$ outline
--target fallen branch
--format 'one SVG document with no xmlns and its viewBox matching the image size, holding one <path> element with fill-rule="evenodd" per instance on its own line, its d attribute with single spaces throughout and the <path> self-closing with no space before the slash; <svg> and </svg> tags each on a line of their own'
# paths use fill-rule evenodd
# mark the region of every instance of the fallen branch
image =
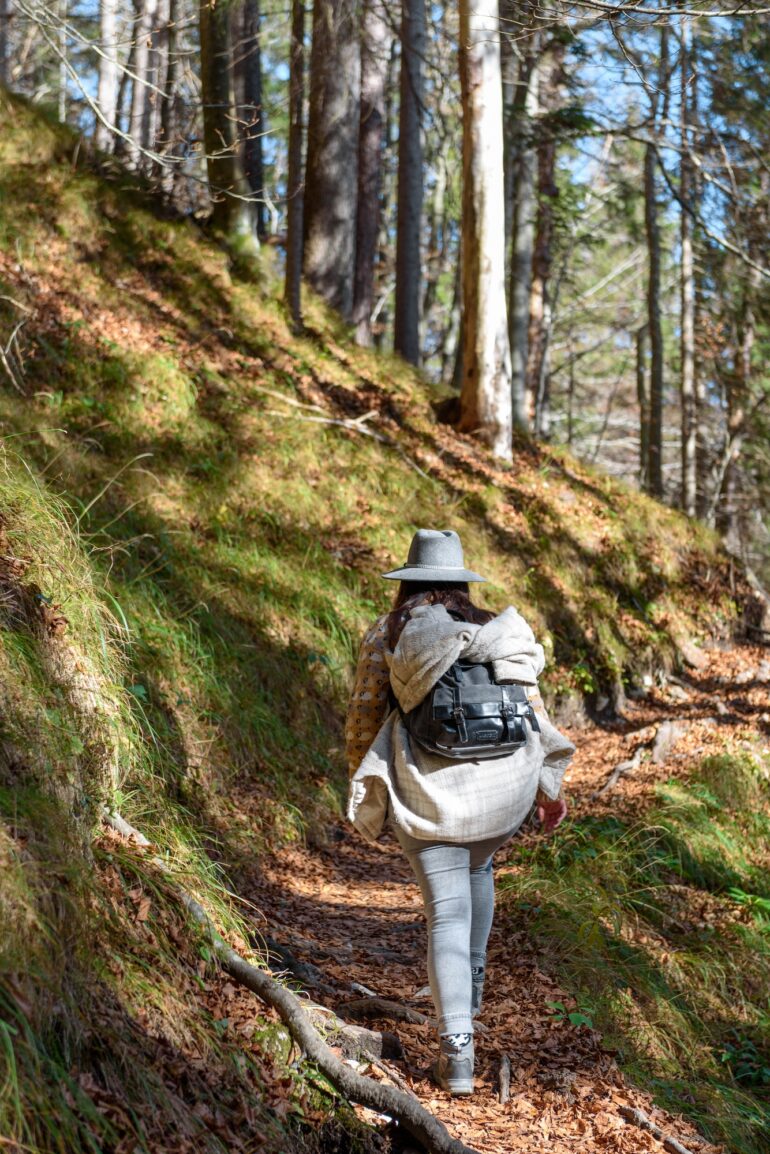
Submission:
<svg viewBox="0 0 770 1154">
<path fill-rule="evenodd" d="M 645 1131 L 649 1132 L 652 1136 L 663 1144 L 664 1149 L 673 1154 L 692 1154 L 691 1150 L 674 1138 L 666 1136 L 662 1130 L 640 1109 L 626 1106 L 619 1106 L 619 1112 L 623 1118 Z"/>
<path fill-rule="evenodd" d="M 361 1075 L 334 1054 L 312 1023 L 297 997 L 268 974 L 247 962 L 221 938 L 203 907 L 181 887 L 176 886 L 182 903 L 192 918 L 203 928 L 220 963 L 229 975 L 277 1011 L 292 1037 L 310 1059 L 344 1097 L 379 1113 L 389 1115 L 433 1154 L 479 1154 L 458 1140 L 451 1137 L 442 1123 L 425 1109 L 413 1095 Z M 120 834 L 137 839 L 142 836 L 118 815 L 105 810 L 102 819 Z M 163 872 L 170 875 L 167 864 L 159 858 L 152 858 Z"/>
<path fill-rule="evenodd" d="M 511 1063 L 508 1054 L 503 1054 L 501 1059 L 498 1078 L 499 1084 L 499 1100 L 501 1105 L 505 1105 L 509 1101 L 510 1095 L 511 1069 Z"/>
<path fill-rule="evenodd" d="M 641 761 L 641 755 L 645 745 L 643 744 L 638 746 L 631 758 L 616 765 L 611 772 L 603 785 L 591 794 L 590 800 L 594 801 L 601 797 L 615 786 L 622 776 L 631 774 L 638 768 Z"/>
</svg>

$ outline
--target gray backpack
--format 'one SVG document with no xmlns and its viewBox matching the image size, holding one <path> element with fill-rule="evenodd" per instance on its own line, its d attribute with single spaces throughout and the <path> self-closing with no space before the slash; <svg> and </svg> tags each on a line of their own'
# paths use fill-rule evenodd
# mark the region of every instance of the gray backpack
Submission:
<svg viewBox="0 0 770 1154">
<path fill-rule="evenodd" d="M 496 683 L 492 665 L 457 660 L 443 675 L 424 699 L 408 713 L 401 712 L 405 726 L 411 737 L 423 750 L 452 759 L 483 760 L 505 756 L 522 747 L 527 741 L 527 722 L 536 733 L 541 730 L 523 685 Z"/>
</svg>

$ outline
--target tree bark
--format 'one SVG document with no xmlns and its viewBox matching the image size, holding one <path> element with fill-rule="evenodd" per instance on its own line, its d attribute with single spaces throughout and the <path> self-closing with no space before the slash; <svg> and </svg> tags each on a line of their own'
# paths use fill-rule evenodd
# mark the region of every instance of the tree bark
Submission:
<svg viewBox="0 0 770 1154">
<path fill-rule="evenodd" d="M 289 127 L 287 198 L 287 234 L 284 296 L 295 330 L 302 329 L 301 297 L 301 282 L 303 255 L 303 174 L 302 163 L 304 83 L 304 26 L 305 16 L 303 0 L 292 0 L 292 14 L 290 48 Z"/>
<path fill-rule="evenodd" d="M 646 326 L 642 326 L 636 333 L 636 377 L 637 397 L 639 412 L 639 487 L 644 491 L 648 490 L 647 472 L 649 461 L 649 401 L 647 393 L 647 356 L 646 345 L 647 330 Z"/>
<path fill-rule="evenodd" d="M 460 429 L 475 432 L 500 459 L 512 460 L 511 368 L 505 292 L 504 209 L 504 189 L 502 165 L 502 99 L 499 36 L 499 16 L 497 0 L 460 0 L 460 41 L 459 48 L 463 111 L 463 194 L 462 217 L 463 345 Z"/>
<path fill-rule="evenodd" d="M 236 136 L 229 6 L 222 0 L 200 0 L 201 79 L 205 146 L 209 187 L 212 200 L 212 225 L 229 246 L 248 256 L 254 256 L 259 247 L 252 225 L 249 191 L 241 168 Z"/>
<path fill-rule="evenodd" d="M 397 217 L 394 349 L 412 364 L 418 364 L 420 356 L 419 332 L 421 264 L 420 247 L 423 189 L 422 143 L 421 139 L 422 101 L 422 61 L 425 49 L 425 0 L 402 0 L 400 98 L 398 167 L 398 212 Z"/>
<path fill-rule="evenodd" d="M 550 289 L 554 225 L 554 204 L 559 192 L 555 183 L 556 141 L 552 130 L 542 128 L 537 146 L 537 219 L 533 254 L 529 309 L 529 325 L 525 396 L 524 400 L 530 427 L 534 426 L 536 436 L 547 435 L 548 357 L 550 339 L 552 306 Z M 553 112 L 558 103 L 564 52 L 563 46 L 553 50 L 543 68 L 539 94 L 540 111 L 546 113 Z"/>
<path fill-rule="evenodd" d="M 531 49 L 525 62 L 520 69 L 518 83 L 511 108 L 507 134 L 510 140 L 510 163 L 514 174 L 515 193 L 512 210 L 512 241 L 509 290 L 509 328 L 513 421 L 520 430 L 530 431 L 531 415 L 527 400 L 527 372 L 529 345 L 530 297 L 533 273 L 533 260 L 537 203 L 536 190 L 537 154 L 533 144 L 535 118 L 539 105 L 540 66 L 535 54 L 538 48 L 537 35 L 533 34 Z"/>
<path fill-rule="evenodd" d="M 688 516 L 695 516 L 697 499 L 697 428 L 695 366 L 695 282 L 691 220 L 693 180 L 692 167 L 689 152 L 689 108 L 688 89 L 690 69 L 689 17 L 683 15 L 681 29 L 682 40 L 680 68 L 681 80 L 680 125 L 681 159 L 680 166 L 681 324 L 680 331 L 682 452 L 682 509 Z"/>
<path fill-rule="evenodd" d="M 150 57 L 152 36 L 158 4 L 158 0 L 135 0 L 135 19 L 133 31 L 134 48 L 133 63 L 134 77 L 132 81 L 131 98 L 128 131 L 131 141 L 129 145 L 129 164 L 138 171 L 142 166 L 142 157 L 141 146 L 146 144 L 146 128 L 149 109 L 149 91 L 147 84 L 150 77 Z"/>
<path fill-rule="evenodd" d="M 9 73 L 8 65 L 10 54 L 10 32 L 11 10 L 11 0 L 0 0 L 0 85 L 8 87 Z"/>
<path fill-rule="evenodd" d="M 663 477 L 663 446 L 664 352 L 660 305 L 661 287 L 661 253 L 656 181 L 657 159 L 655 143 L 651 141 L 645 146 L 644 165 L 645 226 L 648 254 L 647 319 L 650 350 L 649 415 L 649 433 L 647 475 L 648 492 L 661 500 L 664 494 Z M 669 31 L 668 24 L 663 23 L 660 30 L 660 47 L 656 83 L 651 100 L 654 140 L 660 139 L 660 124 L 665 125 L 668 117 L 669 91 L 668 40 Z"/>
<path fill-rule="evenodd" d="M 648 276 L 647 299 L 648 327 L 650 347 L 649 426 L 648 456 L 646 475 L 648 492 L 661 499 L 663 495 L 662 455 L 662 421 L 664 378 L 663 342 L 660 306 L 661 278 L 661 256 L 656 191 L 656 153 L 654 145 L 648 143 L 645 148 L 644 167 L 645 223 L 648 252 Z"/>
<path fill-rule="evenodd" d="M 740 503 L 738 464 L 745 436 L 746 412 L 752 377 L 752 357 L 755 338 L 754 296 L 757 286 L 757 274 L 753 271 L 745 288 L 738 331 L 738 346 L 735 366 L 727 381 L 727 419 L 725 465 L 720 489 L 717 525 L 725 540 L 726 545 L 734 554 L 738 554 L 741 548 Z"/>
<path fill-rule="evenodd" d="M 315 0 L 314 5 L 306 175 L 304 268 L 307 282 L 347 320 L 352 316 L 355 247 L 360 75 L 360 53 L 356 0 Z"/>
<path fill-rule="evenodd" d="M 240 89 L 242 104 L 238 111 L 238 120 L 243 136 L 243 169 L 248 186 L 254 198 L 252 209 L 257 236 L 262 240 L 266 234 L 266 220 L 264 196 L 264 171 L 263 148 L 264 120 L 262 88 L 262 73 L 260 31 L 260 0 L 244 0 L 240 15 L 240 42 L 238 48 L 238 69 L 240 73 Z"/>
<path fill-rule="evenodd" d="M 358 205 L 357 209 L 353 308 L 352 319 L 355 326 L 355 339 L 358 344 L 368 348 L 372 342 L 371 318 L 374 305 L 375 266 L 380 232 L 383 146 L 385 131 L 385 92 L 392 37 L 382 0 L 364 0 L 361 46 L 361 97 L 358 151 Z"/>
<path fill-rule="evenodd" d="M 160 129 L 158 148 L 166 156 L 173 157 L 177 150 L 177 142 L 175 138 L 177 130 L 177 92 L 179 80 L 179 63 L 177 29 L 177 24 L 179 17 L 179 0 L 168 0 L 167 19 L 164 37 L 165 72 L 163 83 L 163 98 L 161 106 Z M 164 193 L 170 201 L 173 197 L 176 181 L 176 167 L 171 163 L 161 168 L 161 181 Z"/>
<path fill-rule="evenodd" d="M 103 55 L 99 56 L 97 97 L 99 108 L 108 124 L 114 126 L 116 121 L 118 92 L 117 27 L 117 8 L 115 0 L 101 0 L 99 13 L 100 17 L 100 45 Z M 97 118 L 95 128 L 95 142 L 97 147 L 104 151 L 112 151 L 114 138 L 108 127 Z"/>
</svg>

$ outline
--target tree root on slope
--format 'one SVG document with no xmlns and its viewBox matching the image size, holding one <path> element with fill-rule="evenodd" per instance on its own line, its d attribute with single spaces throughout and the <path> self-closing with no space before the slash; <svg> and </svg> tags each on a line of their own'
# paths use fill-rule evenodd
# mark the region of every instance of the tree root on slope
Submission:
<svg viewBox="0 0 770 1154">
<path fill-rule="evenodd" d="M 309 1058 L 345 1098 L 394 1119 L 432 1154 L 478 1154 L 478 1152 L 451 1137 L 443 1124 L 421 1105 L 415 1097 L 401 1090 L 361 1075 L 336 1056 L 317 1031 L 296 995 L 281 985 L 270 975 L 247 962 L 221 938 L 203 907 L 177 883 L 180 899 L 190 915 L 208 934 L 213 949 L 223 968 L 233 978 L 277 1011 L 292 1037 Z M 102 815 L 104 822 L 121 835 L 147 848 L 151 843 L 118 814 L 105 810 Z M 165 874 L 171 873 L 161 858 L 153 858 Z"/>
</svg>

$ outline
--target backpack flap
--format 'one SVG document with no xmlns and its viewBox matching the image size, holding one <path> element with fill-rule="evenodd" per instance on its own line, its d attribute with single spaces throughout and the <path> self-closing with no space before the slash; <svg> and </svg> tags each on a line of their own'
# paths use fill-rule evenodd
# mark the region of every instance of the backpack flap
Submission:
<svg viewBox="0 0 770 1154">
<path fill-rule="evenodd" d="M 455 666 L 449 675 L 441 679 L 422 703 L 404 717 L 405 725 L 413 739 L 427 751 L 458 759 L 477 760 L 504 756 L 523 746 L 527 741 L 526 721 L 539 732 L 537 719 L 522 686 L 507 684 L 497 685 L 489 674 L 482 684 L 475 678 L 470 678 Z"/>
</svg>

